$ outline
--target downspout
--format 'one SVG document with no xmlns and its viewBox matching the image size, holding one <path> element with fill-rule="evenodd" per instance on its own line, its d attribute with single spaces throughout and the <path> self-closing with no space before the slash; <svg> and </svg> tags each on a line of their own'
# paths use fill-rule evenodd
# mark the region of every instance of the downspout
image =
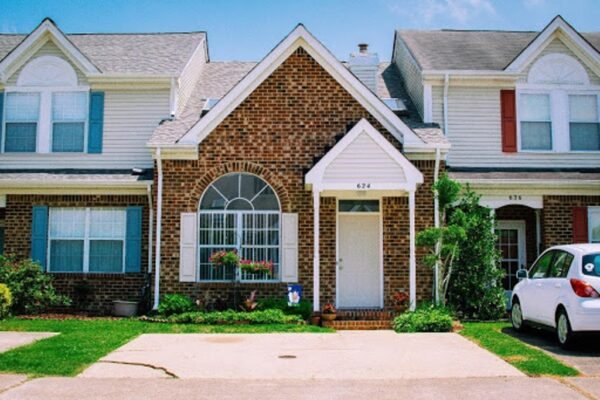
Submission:
<svg viewBox="0 0 600 400">
<path fill-rule="evenodd" d="M 444 135 L 447 136 L 448 134 L 448 97 L 449 81 L 450 77 L 448 73 L 446 73 L 444 77 L 443 101 L 444 119 Z"/>
<path fill-rule="evenodd" d="M 153 309 L 158 309 L 160 298 L 160 277 L 161 255 L 161 250 L 162 208 L 163 176 L 161 154 L 160 146 L 156 151 L 156 157 L 158 177 L 157 190 L 156 233 L 155 271 L 154 303 Z"/>
<path fill-rule="evenodd" d="M 439 303 L 439 262 L 436 261 L 434 271 L 434 294 L 435 304 L 438 305 Z M 439 200 L 437 191 L 434 191 L 434 228 L 440 228 L 439 207 Z M 436 147 L 435 157 L 434 178 L 434 186 L 437 182 L 439 177 L 439 173 L 441 153 L 440 148 Z M 436 245 L 436 254 L 439 254 L 439 241 Z"/>
<path fill-rule="evenodd" d="M 148 184 L 147 189 L 147 194 L 149 209 L 149 216 L 148 249 L 148 273 L 152 273 L 152 261 L 153 252 L 152 248 L 153 240 L 153 235 L 154 213 L 152 195 L 152 184 Z"/>
</svg>

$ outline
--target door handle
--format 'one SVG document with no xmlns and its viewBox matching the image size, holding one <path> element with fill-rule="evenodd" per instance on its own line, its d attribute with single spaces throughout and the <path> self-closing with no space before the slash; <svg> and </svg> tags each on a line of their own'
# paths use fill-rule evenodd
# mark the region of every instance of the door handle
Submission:
<svg viewBox="0 0 600 400">
<path fill-rule="evenodd" d="M 341 270 L 343 269 L 343 259 L 340 258 L 337 263 L 338 269 Z"/>
<path fill-rule="evenodd" d="M 554 287 L 556 288 L 560 288 L 563 286 L 559 283 L 555 283 Z"/>
<path fill-rule="evenodd" d="M 536 283 L 535 286 L 538 287 L 542 287 L 542 283 Z"/>
</svg>

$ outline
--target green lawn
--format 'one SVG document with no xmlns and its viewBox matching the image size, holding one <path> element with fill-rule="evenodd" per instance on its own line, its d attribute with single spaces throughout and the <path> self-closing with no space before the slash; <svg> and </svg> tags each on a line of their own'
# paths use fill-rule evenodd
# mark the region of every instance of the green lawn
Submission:
<svg viewBox="0 0 600 400">
<path fill-rule="evenodd" d="M 470 339 L 503 359 L 528 375 L 533 376 L 549 375 L 554 376 L 575 376 L 580 373 L 576 370 L 566 365 L 542 351 L 530 346 L 502 331 L 506 329 L 511 329 L 510 324 L 501 322 L 485 323 L 477 323 L 464 323 L 464 329 L 459 333 Z"/>
<path fill-rule="evenodd" d="M 230 325 L 210 326 L 204 325 L 151 323 L 131 320 L 32 320 L 9 319 L 0 322 L 0 331 L 19 331 L 60 332 L 60 335 L 47 339 L 0 354 L 0 372 L 24 373 L 35 376 L 48 375 L 71 376 L 78 374 L 88 366 L 113 350 L 121 346 L 142 333 L 255 333 L 278 332 L 332 332 L 330 330 L 309 325 Z"/>
</svg>

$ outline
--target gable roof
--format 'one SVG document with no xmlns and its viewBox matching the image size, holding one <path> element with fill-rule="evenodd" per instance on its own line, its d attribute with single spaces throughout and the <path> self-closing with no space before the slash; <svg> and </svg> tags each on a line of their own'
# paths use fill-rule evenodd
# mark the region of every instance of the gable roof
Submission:
<svg viewBox="0 0 600 400">
<path fill-rule="evenodd" d="M 220 99 L 258 64 L 257 62 L 221 61 L 211 61 L 204 66 L 197 81 L 196 86 L 180 114 L 175 119 L 165 120 L 157 127 L 149 142 L 150 146 L 171 145 L 175 143 L 196 123 L 202 118 L 202 112 L 207 99 Z M 381 98 L 398 98 L 402 100 L 409 110 L 409 115 L 400 117 L 425 143 L 447 146 L 449 143 L 438 126 L 423 123 L 413 117 L 418 115 L 404 87 L 402 78 L 395 65 L 388 62 L 381 62 L 378 68 L 376 95 Z"/>
<path fill-rule="evenodd" d="M 253 68 L 221 99 L 205 117 L 196 122 L 182 138 L 177 141 L 177 146 L 193 148 L 199 143 L 260 85 L 265 80 L 295 51 L 301 47 L 368 111 L 394 136 L 406 147 L 418 148 L 426 148 L 430 147 L 425 143 L 368 88 L 323 46 L 303 25 L 300 24 L 289 34 L 260 62 Z M 150 146 L 157 146 L 151 142 Z"/>
<path fill-rule="evenodd" d="M 395 40 L 402 40 L 422 70 L 503 70 L 531 44 L 541 33 L 530 31 L 494 31 L 436 30 L 430 31 L 408 30 L 397 30 Z M 600 32 L 578 33 L 597 54 L 600 50 Z M 562 18 L 558 17 L 552 21 L 560 21 L 569 26 Z M 552 22 L 541 32 L 551 27 Z"/>
<path fill-rule="evenodd" d="M 28 44 L 27 38 L 35 39 L 47 32 L 54 32 L 59 38 L 58 33 L 64 37 L 65 41 L 72 45 L 69 51 L 75 51 L 79 53 L 95 66 L 98 73 L 109 74 L 134 74 L 179 76 L 196 49 L 206 38 L 206 32 L 158 33 L 106 34 L 63 34 L 50 19 L 46 19 L 30 35 L 16 34 L 0 34 L 0 65 L 21 47 Z M 40 28 L 38 35 L 33 36 Z"/>
</svg>

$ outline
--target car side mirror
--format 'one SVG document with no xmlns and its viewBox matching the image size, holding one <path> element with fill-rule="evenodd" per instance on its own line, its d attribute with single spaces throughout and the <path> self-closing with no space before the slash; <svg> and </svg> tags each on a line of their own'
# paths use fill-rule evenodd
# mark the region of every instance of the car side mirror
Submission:
<svg viewBox="0 0 600 400">
<path fill-rule="evenodd" d="M 529 278 L 528 277 L 528 271 L 525 269 L 519 269 L 516 274 L 517 279 L 521 280 Z"/>
</svg>

